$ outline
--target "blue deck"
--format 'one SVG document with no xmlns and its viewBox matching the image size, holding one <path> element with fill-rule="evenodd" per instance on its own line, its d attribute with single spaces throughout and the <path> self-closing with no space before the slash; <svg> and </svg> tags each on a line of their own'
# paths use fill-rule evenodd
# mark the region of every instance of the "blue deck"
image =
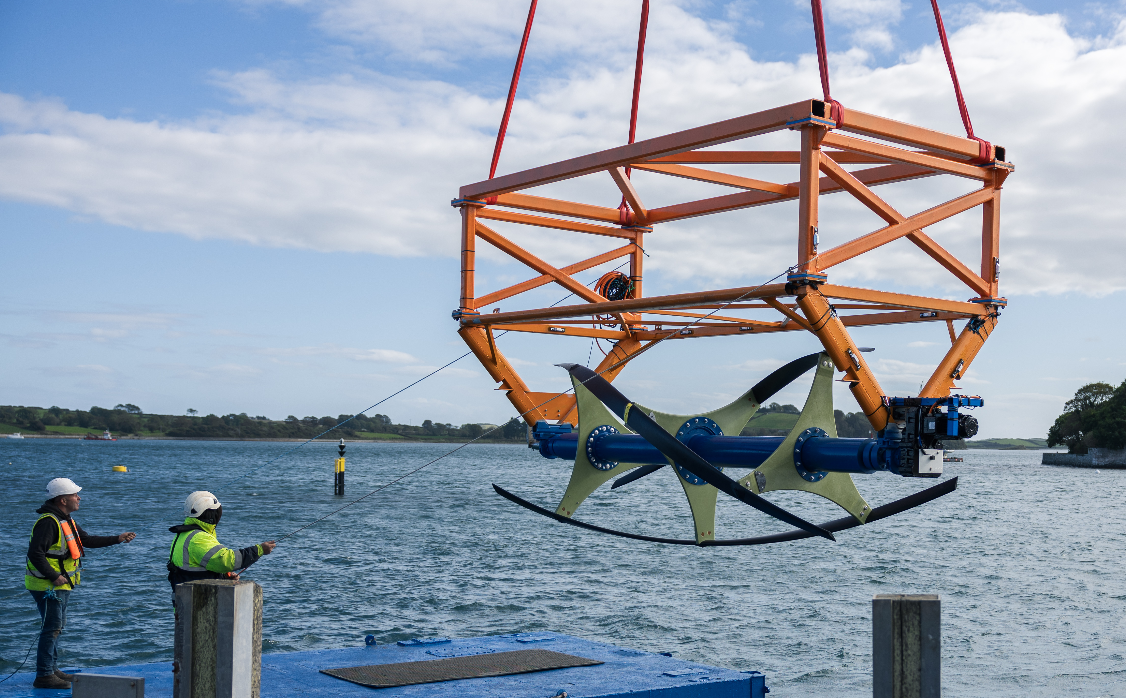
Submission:
<svg viewBox="0 0 1126 698">
<path fill-rule="evenodd" d="M 436 644 L 401 645 L 397 644 L 264 655 L 262 661 L 261 698 L 312 698 L 323 696 L 378 698 L 494 698 L 551 698 L 565 691 L 569 698 L 763 698 L 764 677 L 756 672 L 741 672 L 688 662 L 657 654 L 632 650 L 553 633 L 524 633 L 508 635 L 453 640 Z M 603 661 L 603 665 L 563 669 L 501 677 L 479 678 L 374 690 L 320 673 L 321 669 L 437 659 L 443 657 L 506 651 L 541 648 Z M 84 669 L 89 673 L 144 677 L 147 698 L 172 698 L 171 664 L 164 663 Z M 31 689 L 33 674 L 21 673 L 0 685 L 0 698 L 69 696 L 70 691 Z"/>
</svg>

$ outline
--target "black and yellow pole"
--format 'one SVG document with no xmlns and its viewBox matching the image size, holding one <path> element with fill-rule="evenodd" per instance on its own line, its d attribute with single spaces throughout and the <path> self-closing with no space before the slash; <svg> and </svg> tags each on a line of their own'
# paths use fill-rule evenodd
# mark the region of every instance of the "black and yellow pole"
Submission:
<svg viewBox="0 0 1126 698">
<path fill-rule="evenodd" d="M 344 496 L 345 452 L 345 444 L 343 439 L 340 439 L 338 446 L 339 456 L 335 461 L 334 495 L 340 496 Z"/>
</svg>

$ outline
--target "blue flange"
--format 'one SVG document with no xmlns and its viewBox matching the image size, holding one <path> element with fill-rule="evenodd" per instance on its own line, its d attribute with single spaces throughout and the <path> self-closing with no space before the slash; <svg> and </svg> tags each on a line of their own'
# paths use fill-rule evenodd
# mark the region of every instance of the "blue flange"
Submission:
<svg viewBox="0 0 1126 698">
<path fill-rule="evenodd" d="M 677 432 L 676 438 L 683 443 L 687 443 L 693 437 L 699 435 L 722 436 L 723 432 L 717 423 L 706 417 L 693 417 L 686 421 Z M 677 472 L 684 481 L 693 485 L 704 485 L 705 481 L 682 467 L 678 464 L 674 464 Z"/>
<path fill-rule="evenodd" d="M 595 455 L 595 447 L 599 439 L 606 436 L 619 434 L 618 430 L 611 426 L 607 425 L 602 425 L 590 431 L 586 443 L 586 454 L 590 463 L 597 469 L 603 471 L 608 471 L 613 469 L 620 464 L 617 462 L 599 459 Z"/>
<path fill-rule="evenodd" d="M 793 457 L 796 470 L 800 477 L 809 482 L 817 482 L 824 478 L 828 473 L 826 471 L 808 470 L 802 466 L 802 447 L 807 440 L 814 438 L 827 437 L 827 431 L 818 427 L 813 427 L 805 430 L 800 434 L 795 442 L 793 449 Z"/>
</svg>

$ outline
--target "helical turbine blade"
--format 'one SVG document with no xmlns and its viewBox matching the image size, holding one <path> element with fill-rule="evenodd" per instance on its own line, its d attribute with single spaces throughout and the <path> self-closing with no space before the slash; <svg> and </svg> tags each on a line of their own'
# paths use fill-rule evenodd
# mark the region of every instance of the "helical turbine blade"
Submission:
<svg viewBox="0 0 1126 698">
<path fill-rule="evenodd" d="M 637 468 L 628 474 L 618 479 L 611 485 L 611 489 L 614 489 L 642 478 L 665 467 L 666 464 L 653 464 L 644 466 Z"/>
<path fill-rule="evenodd" d="M 607 381 L 586 367 L 576 364 L 559 364 L 579 381 L 628 427 L 643 437 L 672 461 L 721 491 L 771 516 L 810 533 L 835 541 L 832 533 L 785 510 L 758 496 L 724 474 L 670 434 L 640 409 L 632 409 L 633 403 Z"/>
<path fill-rule="evenodd" d="M 756 401 L 761 404 L 806 372 L 817 365 L 820 353 L 814 353 L 795 360 L 774 371 L 758 383 L 752 389 L 752 393 Z"/>
<path fill-rule="evenodd" d="M 820 353 L 814 353 L 795 360 L 774 371 L 754 386 L 751 391 L 756 403 L 761 404 L 806 372 L 817 365 Z M 666 464 L 655 464 L 641 467 L 614 481 L 610 489 L 614 489 L 631 483 L 663 468 Z"/>
</svg>

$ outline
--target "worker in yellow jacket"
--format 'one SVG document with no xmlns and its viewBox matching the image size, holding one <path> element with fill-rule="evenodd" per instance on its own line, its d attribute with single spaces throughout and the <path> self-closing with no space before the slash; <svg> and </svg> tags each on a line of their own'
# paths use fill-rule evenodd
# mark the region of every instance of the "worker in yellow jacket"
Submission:
<svg viewBox="0 0 1126 698">
<path fill-rule="evenodd" d="M 47 484 L 48 500 L 35 512 L 40 515 L 33 526 L 25 567 L 25 587 L 34 598 L 43 622 L 37 647 L 35 688 L 68 689 L 75 676 L 58 670 L 58 640 L 66 622 L 67 607 L 71 593 L 81 582 L 81 562 L 86 550 L 132 541 L 136 536 L 132 531 L 112 536 L 95 536 L 82 529 L 73 518 L 73 513 L 79 509 L 81 488 L 68 478 L 55 478 Z"/>
<path fill-rule="evenodd" d="M 238 578 L 238 573 L 275 548 L 276 542 L 269 541 L 238 550 L 227 548 L 220 544 L 215 535 L 216 528 L 222 516 L 222 505 L 212 493 L 205 491 L 197 491 L 189 495 L 185 503 L 185 518 L 183 524 L 170 527 L 169 531 L 176 534 L 171 546 L 167 568 L 169 572 L 168 579 L 174 592 L 177 585 L 185 582 L 203 579 Z"/>
</svg>

